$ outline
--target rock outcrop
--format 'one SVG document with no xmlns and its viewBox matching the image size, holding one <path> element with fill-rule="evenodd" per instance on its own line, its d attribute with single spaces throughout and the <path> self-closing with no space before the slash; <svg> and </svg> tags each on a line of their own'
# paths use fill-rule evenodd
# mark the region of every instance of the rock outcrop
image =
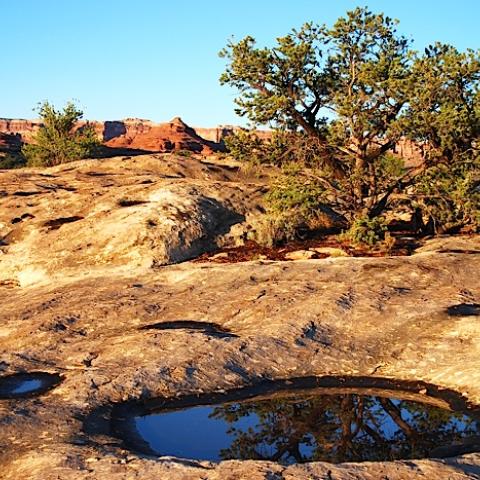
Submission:
<svg viewBox="0 0 480 480">
<path fill-rule="evenodd" d="M 178 117 L 167 123 L 158 124 L 130 121 L 124 122 L 125 128 L 125 133 L 111 138 L 105 142 L 107 146 L 138 149 L 159 152 L 179 151 L 183 150 L 198 153 L 211 153 L 222 149 L 221 142 L 216 143 L 206 140 L 198 135 L 196 131 L 187 125 Z M 104 137 L 110 137 L 107 122 L 105 123 Z"/>
<path fill-rule="evenodd" d="M 100 141 L 107 147 L 115 149 L 128 149 L 147 152 L 167 152 L 183 150 L 198 153 L 209 154 L 218 151 L 224 151 L 223 141 L 224 135 L 220 135 L 218 141 L 203 138 L 192 128 L 183 122 L 180 118 L 176 117 L 169 122 L 157 124 L 148 120 L 138 119 L 127 119 L 119 121 L 91 122 L 80 121 L 77 127 L 81 128 L 88 124 L 94 128 Z M 41 127 L 42 123 L 38 120 L 30 120 L 0 119 L 0 147 L 10 139 L 26 143 L 30 142 L 34 133 Z"/>
<path fill-rule="evenodd" d="M 42 124 L 39 120 L 15 119 L 0 118 L 0 132 L 5 134 L 16 135 L 20 137 L 22 141 L 28 143 L 33 133 L 39 129 Z"/>
<path fill-rule="evenodd" d="M 0 478 L 17 480 L 162 478 L 177 479 L 337 479 L 476 479 L 480 471 L 480 453 L 445 459 L 352 463 L 335 465 L 319 462 L 286 467 L 273 462 L 247 461 L 201 462 L 169 458 L 157 459 L 126 450 L 121 441 L 111 436 L 109 421 L 114 405 L 129 400 L 217 392 L 258 384 L 266 379 L 285 379 L 309 376 L 341 375 L 423 381 L 458 392 L 468 402 L 480 403 L 480 345 L 478 339 L 478 312 L 460 311 L 459 305 L 480 303 L 480 291 L 477 279 L 480 266 L 480 255 L 430 252 L 409 257 L 357 259 L 343 258 L 289 262 L 254 262 L 226 265 L 184 263 L 146 271 L 116 273 L 106 270 L 98 277 L 57 278 L 54 283 L 25 288 L 12 286 L 0 288 L 0 353 L 2 374 L 39 370 L 63 375 L 62 384 L 37 399 L 0 400 Z M 158 329 L 155 325 L 180 319 L 217 325 L 233 333 L 227 337 L 215 336 L 202 329 Z"/>
<path fill-rule="evenodd" d="M 73 274 L 78 271 L 92 272 L 115 268 L 128 271 L 181 261 L 225 245 L 241 234 L 246 213 L 260 208 L 263 187 L 261 184 L 238 182 L 237 166 L 209 163 L 198 158 L 176 157 L 166 154 L 82 161 L 43 170 L 28 169 L 3 172 L 0 178 L 0 281 L 25 285 Z M 230 233 L 230 227 L 237 225 L 236 232 Z"/>
<path fill-rule="evenodd" d="M 27 169 L 2 173 L 0 179 L 0 377 L 22 372 L 53 373 L 53 387 L 38 397 L 0 399 L 0 479 L 31 480 L 200 479 L 333 480 L 477 479 L 480 475 L 480 452 L 440 459 L 332 464 L 319 462 L 286 466 L 270 461 L 224 461 L 217 463 L 168 457 L 156 458 L 133 452 L 112 434 L 111 420 L 114 407 L 125 402 L 224 392 L 280 379 L 342 377 L 422 382 L 435 387 L 417 390 L 414 396 L 432 402 L 445 392 L 473 408 L 480 406 L 480 288 L 477 275 L 480 270 L 479 236 L 435 240 L 411 257 L 361 258 L 343 257 L 290 261 L 258 261 L 230 264 L 189 262 L 167 265 L 236 239 L 231 232 L 261 207 L 262 182 L 239 181 L 237 166 L 166 154 L 83 161 L 43 170 Z"/>
</svg>

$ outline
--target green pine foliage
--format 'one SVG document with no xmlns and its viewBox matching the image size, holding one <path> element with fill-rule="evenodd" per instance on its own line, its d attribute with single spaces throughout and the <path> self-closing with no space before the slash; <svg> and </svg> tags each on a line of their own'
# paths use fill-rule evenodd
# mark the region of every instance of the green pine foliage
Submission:
<svg viewBox="0 0 480 480">
<path fill-rule="evenodd" d="M 440 163 L 426 170 L 418 179 L 415 185 L 415 201 L 428 215 L 434 233 L 454 233 L 462 229 L 468 229 L 472 231 L 478 231 L 480 226 L 480 157 L 472 162 L 458 162 L 452 166 Z"/>
<path fill-rule="evenodd" d="M 98 145 L 96 134 L 91 126 L 87 125 L 81 128 L 77 128 L 77 123 L 84 115 L 71 101 L 61 111 L 57 110 L 48 102 L 43 102 L 38 110 L 42 122 L 42 126 L 32 139 L 33 143 L 24 145 L 22 152 L 26 159 L 28 166 L 52 166 L 92 156 Z"/>
<path fill-rule="evenodd" d="M 398 198 L 408 198 L 413 209 L 420 208 L 427 224 L 435 224 L 434 232 L 464 229 L 476 230 L 480 226 L 478 213 L 480 137 L 480 51 L 459 52 L 454 46 L 435 43 L 421 53 L 411 50 L 410 41 L 397 32 L 398 21 L 364 8 L 356 8 L 337 20 L 332 27 L 308 23 L 277 40 L 273 47 L 259 47 L 251 36 L 237 42 L 230 41 L 220 55 L 228 61 L 220 82 L 238 89 L 237 113 L 248 118 L 253 126 L 266 125 L 273 129 L 272 139 L 259 139 L 253 130 L 233 136 L 228 145 L 233 156 L 242 161 L 278 165 L 296 164 L 300 167 L 295 174 L 280 174 L 267 198 L 271 210 L 286 212 L 301 219 L 326 203 L 346 219 L 353 239 L 365 238 L 367 243 L 383 239 L 382 219 L 387 211 L 394 209 Z M 389 153 L 401 138 L 409 138 L 422 149 L 423 163 L 406 168 L 402 160 Z M 313 170 L 316 180 L 304 172 Z M 289 221 L 289 225 L 302 222 Z"/>
</svg>

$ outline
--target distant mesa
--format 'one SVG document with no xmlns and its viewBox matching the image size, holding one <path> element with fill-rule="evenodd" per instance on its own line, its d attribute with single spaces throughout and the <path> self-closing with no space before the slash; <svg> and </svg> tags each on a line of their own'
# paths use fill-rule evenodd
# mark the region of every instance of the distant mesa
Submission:
<svg viewBox="0 0 480 480">
<path fill-rule="evenodd" d="M 225 138 L 241 128 L 237 126 L 223 125 L 211 128 L 195 127 L 188 126 L 180 117 L 175 117 L 167 123 L 156 123 L 146 119 L 128 118 L 122 120 L 104 121 L 79 122 L 78 128 L 84 127 L 87 123 L 93 126 L 100 140 L 104 146 L 100 156 L 112 156 L 125 154 L 156 153 L 187 151 L 204 154 L 208 154 L 225 151 Z M 34 133 L 40 128 L 41 124 L 39 120 L 12 119 L 0 118 L 0 152 L 18 151 L 23 143 L 29 143 Z M 418 146 L 408 140 L 404 139 L 397 143 L 392 152 L 406 160 L 407 165 L 412 166 L 422 162 L 422 153 Z M 272 133 L 268 130 L 257 130 L 258 136 L 266 139 Z"/>
<path fill-rule="evenodd" d="M 186 124 L 180 117 L 175 117 L 171 121 L 163 123 L 157 123 L 144 119 L 129 118 L 122 120 L 100 122 L 96 121 L 89 122 L 94 128 L 99 138 L 106 147 L 114 149 L 128 149 L 146 152 L 167 152 L 185 150 L 193 152 L 207 154 L 225 150 L 224 138 L 233 132 L 236 127 L 220 127 L 195 129 Z M 22 144 L 31 142 L 32 137 L 42 124 L 39 120 L 12 119 L 0 118 L 0 150 L 8 151 L 12 148 L 18 150 Z M 88 122 L 79 122 L 78 128 L 85 126 Z"/>
<path fill-rule="evenodd" d="M 208 140 L 198 135 L 194 128 L 190 127 L 178 117 L 174 117 L 170 122 L 157 124 L 145 120 L 127 119 L 121 122 L 105 122 L 103 133 L 103 140 L 108 147 L 123 148 L 140 149 L 152 152 L 162 152 L 186 150 L 198 153 L 211 153 L 224 150 L 223 138 L 219 138 L 218 142 Z"/>
</svg>

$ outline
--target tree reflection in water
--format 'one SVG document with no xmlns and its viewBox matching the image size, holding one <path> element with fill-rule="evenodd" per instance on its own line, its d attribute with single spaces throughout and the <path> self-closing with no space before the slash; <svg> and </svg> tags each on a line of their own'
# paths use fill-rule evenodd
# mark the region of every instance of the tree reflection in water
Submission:
<svg viewBox="0 0 480 480">
<path fill-rule="evenodd" d="M 323 461 L 336 462 L 374 460 L 386 460 L 428 457 L 441 445 L 448 445 L 479 434 L 480 430 L 479 422 L 468 416 L 431 406 L 409 401 L 352 394 L 343 394 L 266 400 L 251 402 L 228 404 L 215 407 L 209 417 L 226 421 L 229 426 L 228 433 L 232 440 L 229 447 L 221 450 L 220 455 L 221 459 L 257 459 L 278 461 L 284 463 L 298 463 L 310 461 Z M 241 420 L 253 416 L 258 420 L 255 427 L 240 428 Z"/>
</svg>

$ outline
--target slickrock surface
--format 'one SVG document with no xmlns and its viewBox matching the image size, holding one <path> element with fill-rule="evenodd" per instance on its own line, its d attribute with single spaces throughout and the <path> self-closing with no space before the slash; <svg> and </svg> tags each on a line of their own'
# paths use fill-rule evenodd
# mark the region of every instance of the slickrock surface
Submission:
<svg viewBox="0 0 480 480">
<path fill-rule="evenodd" d="M 212 164 L 197 158 L 177 157 L 167 154 L 115 158 L 107 160 L 82 161 L 44 170 L 36 169 L 1 171 L 0 179 L 0 282 L 23 285 L 47 281 L 79 273 L 83 275 L 97 274 L 106 268 L 127 271 L 181 261 L 223 245 L 234 244 L 235 238 L 227 238 L 232 226 L 244 222 L 247 212 L 256 213 L 261 207 L 263 184 L 239 181 L 238 167 Z M 239 225 L 237 232 L 241 236 L 242 230 Z"/>
<path fill-rule="evenodd" d="M 0 288 L 0 375 L 32 371 L 60 373 L 64 381 L 40 397 L 0 401 L 0 478 L 20 480 L 213 479 L 323 480 L 480 479 L 480 453 L 445 459 L 355 463 L 334 465 L 318 462 L 287 467 L 271 462 L 249 461 L 202 462 L 149 457 L 126 450 L 120 441 L 110 435 L 109 419 L 114 405 L 129 400 L 218 392 L 260 384 L 266 380 L 313 376 L 342 375 L 421 381 L 461 394 L 465 402 L 480 405 L 480 373 L 479 308 L 480 301 L 478 237 L 464 238 L 443 248 L 441 242 L 430 246 L 430 251 L 407 257 L 381 258 L 334 258 L 288 262 L 259 261 L 231 264 L 207 264 L 187 262 L 175 265 L 161 264 L 195 255 L 192 244 L 204 235 L 210 241 L 228 234 L 217 222 L 219 211 L 240 216 L 259 207 L 259 185 L 235 183 L 234 171 L 190 159 L 176 160 L 140 157 L 123 161 L 83 162 L 43 171 L 20 171 L 1 175 L 1 218 L 7 233 L 0 268 L 4 281 Z M 214 323 L 232 335 L 213 335 L 210 328 L 182 328 L 181 320 Z M 40 227 L 42 222 L 75 216 L 83 218 L 72 222 Z M 150 203 L 118 207 L 119 196 Z M 153 216 L 157 224 L 150 238 L 145 222 Z M 157 323 L 178 322 L 178 328 L 161 330 Z M 11 223 L 27 212 L 34 216 Z M 25 270 L 43 272 L 29 278 Z"/>
</svg>

